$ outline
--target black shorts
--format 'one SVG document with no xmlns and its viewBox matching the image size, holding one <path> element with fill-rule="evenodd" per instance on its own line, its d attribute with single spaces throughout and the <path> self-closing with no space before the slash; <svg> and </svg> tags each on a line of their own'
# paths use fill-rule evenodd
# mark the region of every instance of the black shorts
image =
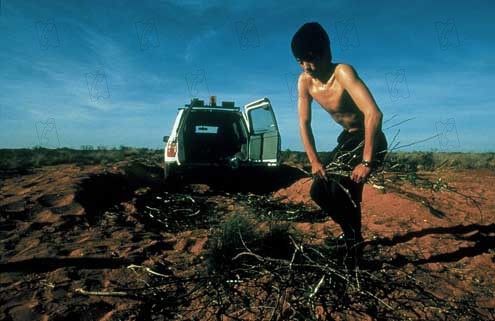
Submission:
<svg viewBox="0 0 495 321">
<path fill-rule="evenodd" d="M 361 163 L 363 156 L 365 133 L 363 128 L 353 132 L 349 132 L 345 130 L 337 137 L 338 145 L 331 151 L 329 161 L 332 165 L 331 167 L 339 170 L 348 171 L 352 171 L 357 165 Z M 388 144 L 384 132 L 380 131 L 375 136 L 374 145 L 374 155 L 372 165 L 375 169 L 383 165 L 383 161 L 387 151 Z M 362 192 L 364 183 L 354 183 L 349 177 L 339 176 L 340 175 L 332 176 L 332 180 L 337 180 L 340 184 L 349 189 L 350 193 L 354 201 L 361 202 L 362 200 Z"/>
<path fill-rule="evenodd" d="M 360 129 L 353 132 L 349 132 L 345 130 L 338 136 L 337 140 L 338 144 L 330 154 L 329 162 L 339 165 L 342 170 L 352 170 L 362 161 L 363 156 L 365 133 L 364 129 Z M 375 168 L 381 166 L 387 151 L 388 144 L 384 132 L 378 131 L 375 137 L 374 144 L 375 144 L 374 148 L 373 167 Z"/>
</svg>

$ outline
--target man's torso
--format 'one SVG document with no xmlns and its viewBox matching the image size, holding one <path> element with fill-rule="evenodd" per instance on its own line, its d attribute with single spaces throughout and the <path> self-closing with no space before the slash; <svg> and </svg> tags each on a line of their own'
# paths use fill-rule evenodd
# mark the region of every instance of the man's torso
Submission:
<svg viewBox="0 0 495 321">
<path fill-rule="evenodd" d="M 314 100 L 320 104 L 322 108 L 328 112 L 336 122 L 340 124 L 344 129 L 350 131 L 364 128 L 364 116 L 347 92 L 336 79 L 335 74 L 336 67 L 330 77 L 325 83 L 319 81 L 306 74 L 304 75 L 308 92 Z"/>
</svg>

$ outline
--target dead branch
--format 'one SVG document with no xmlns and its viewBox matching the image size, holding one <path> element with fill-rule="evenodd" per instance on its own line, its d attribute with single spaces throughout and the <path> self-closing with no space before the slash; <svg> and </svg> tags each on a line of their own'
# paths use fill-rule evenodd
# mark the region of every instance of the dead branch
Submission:
<svg viewBox="0 0 495 321">
<path fill-rule="evenodd" d="M 128 293 L 123 291 L 111 291 L 107 292 L 99 291 L 87 291 L 81 288 L 77 288 L 73 291 L 82 295 L 93 296 L 98 296 L 117 297 L 128 297 L 132 296 Z"/>
</svg>

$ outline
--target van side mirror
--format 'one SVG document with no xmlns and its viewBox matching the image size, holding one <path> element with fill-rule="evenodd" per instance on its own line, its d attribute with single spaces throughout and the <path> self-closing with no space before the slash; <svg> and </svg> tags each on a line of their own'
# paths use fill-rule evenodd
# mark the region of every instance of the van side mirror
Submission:
<svg viewBox="0 0 495 321">
<path fill-rule="evenodd" d="M 164 136 L 163 138 L 163 142 L 167 143 L 169 139 L 170 136 Z"/>
</svg>

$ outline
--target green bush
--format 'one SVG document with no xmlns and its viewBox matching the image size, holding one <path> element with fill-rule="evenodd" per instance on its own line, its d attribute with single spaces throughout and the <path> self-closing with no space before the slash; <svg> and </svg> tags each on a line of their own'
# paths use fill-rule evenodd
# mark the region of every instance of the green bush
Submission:
<svg viewBox="0 0 495 321">
<path fill-rule="evenodd" d="M 37 146 L 31 149 L 0 149 L 0 171 L 20 171 L 45 166 L 71 163 L 81 165 L 106 164 L 113 163 L 124 160 L 130 160 L 137 159 L 145 162 L 162 163 L 162 151 L 158 150 L 143 148 L 135 148 L 122 146 L 120 149 L 104 149 L 100 145 L 96 150 L 90 145 L 83 145 L 81 150 L 65 148 L 53 149 L 49 149 Z"/>
<path fill-rule="evenodd" d="M 102 146 L 95 148 L 90 145 L 83 145 L 80 150 L 67 148 L 49 149 L 38 146 L 28 149 L 0 149 L 0 171 L 19 171 L 32 169 L 42 166 L 73 163 L 80 165 L 105 164 L 134 159 L 158 164 L 163 162 L 163 151 L 159 149 L 138 148 L 123 146 L 116 148 L 109 148 Z M 495 153 L 466 153 L 454 152 L 450 153 L 438 152 L 392 152 L 387 155 L 387 165 L 389 169 L 394 165 L 394 169 L 410 171 L 421 170 L 433 170 L 441 168 L 468 169 L 495 169 Z M 281 161 L 288 164 L 296 164 L 309 165 L 305 152 L 286 150 L 281 152 Z M 330 153 L 324 152 L 319 155 L 324 164 L 328 162 Z"/>
</svg>

